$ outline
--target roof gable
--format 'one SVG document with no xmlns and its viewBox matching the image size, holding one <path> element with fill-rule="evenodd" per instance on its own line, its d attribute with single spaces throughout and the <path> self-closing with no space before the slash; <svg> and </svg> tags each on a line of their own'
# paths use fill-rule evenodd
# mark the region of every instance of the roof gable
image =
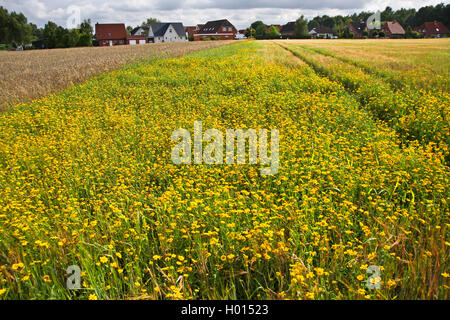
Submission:
<svg viewBox="0 0 450 320">
<path fill-rule="evenodd" d="M 283 25 L 280 32 L 282 33 L 291 32 L 295 31 L 295 22 L 289 22 L 285 25 Z"/>
<path fill-rule="evenodd" d="M 197 33 L 198 34 L 203 34 L 218 33 L 222 27 L 231 27 L 235 29 L 235 28 L 228 20 L 224 19 L 220 20 L 212 21 L 208 21 Z"/>
<path fill-rule="evenodd" d="M 396 21 L 387 21 L 381 28 L 383 29 L 390 32 L 390 33 L 396 35 L 394 34 L 404 35 L 405 33 L 405 31 L 401 25 Z"/>
<path fill-rule="evenodd" d="M 449 34 L 450 32 L 446 26 L 441 22 L 436 21 L 434 22 L 426 22 L 424 23 L 420 26 L 414 29 L 417 30 L 421 30 L 425 29 L 427 34 Z"/>
<path fill-rule="evenodd" d="M 96 35 L 97 39 L 123 39 L 127 37 L 127 33 L 125 28 L 125 24 L 97 24 L 95 25 Z"/>
<path fill-rule="evenodd" d="M 182 23 L 151 23 L 150 27 L 152 32 L 153 32 L 153 36 L 157 37 L 164 36 L 170 26 L 172 26 L 180 37 L 185 37 L 186 35 L 185 29 Z M 148 34 L 151 35 L 151 33 Z"/>
</svg>

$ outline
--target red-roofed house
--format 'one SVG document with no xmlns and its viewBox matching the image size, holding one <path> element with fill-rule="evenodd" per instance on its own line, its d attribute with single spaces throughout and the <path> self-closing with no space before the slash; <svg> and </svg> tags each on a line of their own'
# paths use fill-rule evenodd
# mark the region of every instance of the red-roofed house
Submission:
<svg viewBox="0 0 450 320">
<path fill-rule="evenodd" d="M 405 31 L 401 25 L 396 21 L 390 22 L 392 21 L 389 21 L 387 22 L 381 26 L 381 28 L 384 32 L 386 36 L 386 37 L 390 38 L 399 37 L 404 37 L 405 35 Z"/>
<path fill-rule="evenodd" d="M 144 35 L 127 35 L 125 24 L 98 24 L 98 22 L 95 26 L 95 37 L 99 44 L 99 46 L 108 46 L 125 45 L 129 44 L 134 45 L 139 44 L 143 44 L 147 43 L 147 37 Z"/>
<path fill-rule="evenodd" d="M 448 29 L 444 24 L 440 22 L 435 21 L 433 22 L 426 22 L 420 26 L 415 28 L 414 31 L 418 32 L 423 35 L 427 37 L 432 37 L 437 38 L 444 37 L 450 35 L 450 31 Z"/>
</svg>

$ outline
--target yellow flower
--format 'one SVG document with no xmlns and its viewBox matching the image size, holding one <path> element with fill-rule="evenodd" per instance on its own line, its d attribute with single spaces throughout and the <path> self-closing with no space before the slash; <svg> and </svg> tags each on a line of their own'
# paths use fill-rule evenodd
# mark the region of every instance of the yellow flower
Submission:
<svg viewBox="0 0 450 320">
<path fill-rule="evenodd" d="M 20 268 L 24 268 L 24 264 L 22 263 L 16 263 L 18 264 L 13 264 L 12 267 L 13 270 L 18 270 Z"/>
<path fill-rule="evenodd" d="M 320 276 L 324 274 L 324 269 L 322 268 L 318 268 L 320 267 L 316 268 L 315 269 L 317 276 Z"/>
<path fill-rule="evenodd" d="M 104 256 L 103 256 L 101 257 L 100 258 L 100 262 L 104 264 L 108 262 L 108 258 Z"/>
<path fill-rule="evenodd" d="M 7 289 L 3 288 L 1 289 L 0 290 L 0 295 L 2 295 L 7 291 L 5 290 Z"/>
<path fill-rule="evenodd" d="M 89 300 L 98 300 L 98 297 L 94 294 L 90 294 L 89 296 Z"/>
<path fill-rule="evenodd" d="M 361 281 L 365 278 L 365 275 L 363 274 L 361 274 L 357 276 L 357 278 L 360 282 Z"/>
<path fill-rule="evenodd" d="M 314 293 L 313 292 L 309 292 L 304 296 L 308 299 L 314 299 Z"/>
</svg>

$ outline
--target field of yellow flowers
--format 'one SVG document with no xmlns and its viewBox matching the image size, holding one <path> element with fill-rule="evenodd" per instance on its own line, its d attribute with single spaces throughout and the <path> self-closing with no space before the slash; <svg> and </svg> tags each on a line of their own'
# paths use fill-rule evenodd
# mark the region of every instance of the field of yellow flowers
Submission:
<svg viewBox="0 0 450 320">
<path fill-rule="evenodd" d="M 448 89 L 430 90 L 409 87 L 401 90 L 385 77 L 316 49 L 306 48 L 301 43 L 287 42 L 243 42 L 178 58 L 161 58 L 126 66 L 32 103 L 18 105 L 0 116 L 0 299 L 447 299 L 449 286 L 449 222 L 450 182 L 448 162 Z M 245 128 L 280 129 L 280 167 L 277 176 L 261 176 L 259 165 L 174 165 L 171 160 L 171 133 L 178 128 L 193 129 L 194 121 L 203 121 L 203 128 L 229 129 Z M 81 289 L 69 290 L 66 285 L 68 266 L 78 266 L 81 271 Z M 380 271 L 375 278 L 370 272 L 374 265 Z"/>
</svg>

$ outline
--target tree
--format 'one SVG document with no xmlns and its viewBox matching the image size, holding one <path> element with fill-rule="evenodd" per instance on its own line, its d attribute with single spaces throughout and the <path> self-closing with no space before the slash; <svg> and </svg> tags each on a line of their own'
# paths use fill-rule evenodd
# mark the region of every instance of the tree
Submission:
<svg viewBox="0 0 450 320">
<path fill-rule="evenodd" d="M 265 36 L 266 32 L 266 28 L 267 28 L 265 24 L 262 24 L 258 25 L 258 26 L 255 31 L 256 36 L 262 37 Z"/>
<path fill-rule="evenodd" d="M 56 47 L 57 37 L 57 32 L 58 26 L 54 23 L 50 21 L 48 21 L 44 28 L 43 34 L 44 38 L 44 43 L 45 47 L 50 49 Z"/>
<path fill-rule="evenodd" d="M 255 31 L 258 27 L 258 26 L 262 25 L 267 26 L 261 21 L 256 21 L 251 24 L 251 28 L 255 29 Z"/>
<path fill-rule="evenodd" d="M 131 26 L 127 26 L 126 30 L 128 35 L 130 35 L 132 30 L 133 30 L 133 27 Z"/>
<path fill-rule="evenodd" d="M 81 34 L 88 34 L 92 36 L 93 34 L 93 28 L 91 24 L 91 19 L 85 19 L 80 25 L 79 29 Z"/>
<path fill-rule="evenodd" d="M 279 36 L 280 34 L 280 33 L 279 29 L 275 26 L 272 26 L 269 28 L 268 35 L 275 37 L 275 36 Z"/>
<path fill-rule="evenodd" d="M 295 23 L 295 28 L 296 36 L 302 37 L 306 37 L 309 36 L 308 31 L 308 22 L 306 18 L 305 19 L 303 15 L 297 19 Z"/>
<path fill-rule="evenodd" d="M 18 13 L 14 12 L 8 13 L 8 11 L 2 7 L 0 7 L 0 42 L 9 46 L 18 46 L 26 44 L 31 42 L 33 38 L 32 33 L 32 26 L 28 24 L 27 19 L 22 13 Z"/>
<path fill-rule="evenodd" d="M 256 32 L 256 30 L 251 27 L 250 27 L 246 29 L 245 36 L 248 38 L 255 36 Z"/>
<path fill-rule="evenodd" d="M 84 33 L 80 35 L 79 40 L 77 46 L 82 47 L 87 47 L 92 46 L 92 36 Z"/>
<path fill-rule="evenodd" d="M 148 27 L 152 24 L 150 23 L 156 23 L 161 21 L 155 18 L 149 18 L 140 25 L 143 27 Z"/>
</svg>

